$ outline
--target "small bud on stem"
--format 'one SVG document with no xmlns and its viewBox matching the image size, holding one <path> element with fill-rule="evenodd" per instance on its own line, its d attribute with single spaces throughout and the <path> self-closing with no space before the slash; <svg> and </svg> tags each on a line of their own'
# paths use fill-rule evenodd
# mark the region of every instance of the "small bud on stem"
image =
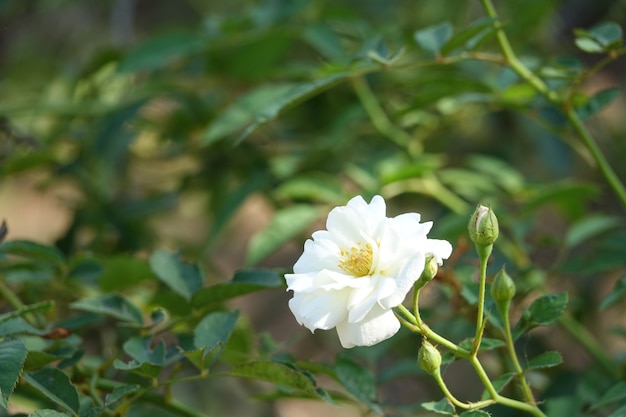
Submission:
<svg viewBox="0 0 626 417">
<path fill-rule="evenodd" d="M 420 350 L 418 354 L 418 363 L 421 368 L 430 375 L 434 375 L 438 373 L 442 360 L 441 354 L 428 340 L 424 339 L 421 346 Z"/>
</svg>

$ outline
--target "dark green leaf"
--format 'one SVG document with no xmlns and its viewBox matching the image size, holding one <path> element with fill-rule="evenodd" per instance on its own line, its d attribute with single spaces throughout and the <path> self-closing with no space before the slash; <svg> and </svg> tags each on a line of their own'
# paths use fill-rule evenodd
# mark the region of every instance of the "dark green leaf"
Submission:
<svg viewBox="0 0 626 417">
<path fill-rule="evenodd" d="M 257 89 L 243 97 L 232 107 L 225 112 L 220 118 L 212 123 L 205 135 L 204 144 L 208 145 L 224 137 L 246 128 L 235 142 L 240 142 L 259 127 L 278 117 L 281 112 L 297 105 L 331 87 L 348 79 L 352 75 L 349 73 L 336 73 L 317 80 L 296 85 L 290 84 L 283 84 L 271 86 L 264 86 Z"/>
<path fill-rule="evenodd" d="M 450 22 L 445 22 L 419 30 L 414 33 L 414 39 L 422 48 L 437 55 L 439 55 L 444 45 L 451 38 L 453 31 L 452 26 Z"/>
<path fill-rule="evenodd" d="M 584 217 L 571 226 L 566 235 L 564 241 L 566 245 L 571 248 L 576 246 L 597 235 L 615 228 L 621 223 L 619 217 L 600 215 L 589 215 L 591 216 Z"/>
<path fill-rule="evenodd" d="M 0 342 L 0 406 L 6 408 L 8 405 L 8 401 L 22 372 L 22 368 L 27 354 L 26 348 L 22 340 L 18 339 L 11 339 L 7 338 Z"/>
<path fill-rule="evenodd" d="M 46 262 L 58 266 L 64 265 L 66 261 L 62 252 L 55 247 L 45 245 L 25 240 L 14 240 L 0 244 L 0 255 L 14 255 L 28 258 L 38 262 Z"/>
<path fill-rule="evenodd" d="M 491 414 L 485 411 L 481 410 L 469 410 L 460 414 L 459 417 L 489 417 L 492 415 Z"/>
<path fill-rule="evenodd" d="M 210 313 L 199 322 L 194 330 L 194 346 L 198 349 L 203 350 L 202 361 L 194 361 L 196 365 L 201 364 L 203 369 L 209 366 L 212 361 L 216 359 L 220 352 L 227 342 L 237 322 L 239 315 L 238 311 L 230 312 L 216 312 Z M 210 354 L 210 361 L 206 361 L 206 354 Z"/>
<path fill-rule="evenodd" d="M 205 42 L 198 34 L 191 32 L 176 31 L 158 35 L 142 43 L 135 49 L 126 55 L 126 56 L 119 65 L 118 70 L 122 72 L 133 72 L 143 70 L 149 70 L 165 66 L 187 55 L 199 52 L 204 48 Z"/>
<path fill-rule="evenodd" d="M 309 24 L 304 28 L 303 33 L 304 39 L 326 58 L 333 61 L 340 61 L 346 57 L 346 54 L 342 46 L 340 37 L 326 25 L 317 25 Z"/>
<path fill-rule="evenodd" d="M 18 317 L 22 317 L 31 313 L 43 311 L 47 311 L 55 305 L 54 301 L 43 301 L 36 303 L 32 304 L 21 307 L 17 310 L 7 313 L 0 315 L 0 322 L 6 321 L 14 319 Z"/>
<path fill-rule="evenodd" d="M 382 410 L 378 404 L 376 398 L 376 383 L 373 374 L 367 369 L 349 358 L 345 355 L 340 354 L 334 367 L 335 374 L 340 383 L 345 387 L 348 392 L 361 402 L 369 406 L 371 410 L 377 414 L 382 415 Z"/>
<path fill-rule="evenodd" d="M 134 384 L 128 385 L 119 386 L 113 389 L 111 393 L 106 395 L 105 402 L 106 406 L 109 406 L 115 403 L 121 399 L 125 396 L 138 390 L 141 386 Z"/>
<path fill-rule="evenodd" d="M 23 334 L 37 335 L 41 335 L 45 333 L 45 332 L 36 328 L 28 323 L 27 321 L 20 317 L 16 317 L 12 319 L 0 321 L 0 337 L 4 337 L 9 336 Z"/>
<path fill-rule="evenodd" d="M 24 374 L 24 380 L 39 391 L 48 398 L 65 409 L 71 412 L 77 413 L 79 409 L 79 399 L 77 390 L 72 384 L 68 376 L 57 368 L 50 367 L 46 367 L 37 371 Z"/>
<path fill-rule="evenodd" d="M 300 372 L 282 363 L 266 361 L 256 361 L 235 366 L 230 374 L 236 376 L 261 380 L 271 382 L 275 384 L 293 389 L 312 396 L 317 396 L 315 386 L 311 379 Z"/>
<path fill-rule="evenodd" d="M 592 36 L 596 40 L 603 46 L 606 47 L 617 44 L 621 44 L 622 40 L 622 28 L 617 24 L 613 22 L 606 22 L 596 25 L 588 30 L 588 34 Z"/>
<path fill-rule="evenodd" d="M 626 275 L 616 282 L 614 287 L 611 291 L 602 301 L 599 305 L 599 310 L 601 311 L 605 309 L 614 304 L 622 299 L 626 296 Z"/>
<path fill-rule="evenodd" d="M 509 383 L 514 378 L 516 374 L 513 372 L 509 372 L 511 373 L 506 373 L 499 376 L 491 382 L 496 392 L 500 393 Z M 482 394 L 481 400 L 486 400 L 491 398 L 490 392 L 485 389 Z"/>
<path fill-rule="evenodd" d="M 429 411 L 432 411 L 439 414 L 450 415 L 456 415 L 455 409 L 446 397 L 436 402 L 426 402 L 421 404 L 421 407 Z"/>
<path fill-rule="evenodd" d="M 622 417 L 626 416 L 626 405 L 623 405 L 617 409 L 607 417 Z"/>
<path fill-rule="evenodd" d="M 606 391 L 602 397 L 592 405 L 592 411 L 609 405 L 616 404 L 623 404 L 626 400 L 626 382 L 618 382 Z"/>
<path fill-rule="evenodd" d="M 192 265 L 181 260 L 180 255 L 161 250 L 154 252 L 150 259 L 150 266 L 157 277 L 175 292 L 189 301 L 194 293 L 201 288 L 203 281 L 203 274 L 197 264 Z"/>
<path fill-rule="evenodd" d="M 563 359 L 560 353 L 555 351 L 548 351 L 550 352 L 545 352 L 534 358 L 529 361 L 526 367 L 527 369 L 540 368 L 545 368 L 557 366 L 563 362 Z"/>
<path fill-rule="evenodd" d="M 197 308 L 216 303 L 220 303 L 229 299 L 250 293 L 266 289 L 273 289 L 283 287 L 283 281 L 280 274 L 276 271 L 260 269 L 238 270 L 233 279 L 227 282 L 203 288 L 194 294 L 192 301 L 192 305 Z"/>
<path fill-rule="evenodd" d="M 38 351 L 29 351 L 24 364 L 24 371 L 34 371 L 40 369 L 45 366 L 60 359 L 59 356 L 54 355 L 46 352 Z"/>
<path fill-rule="evenodd" d="M 441 54 L 446 55 L 458 49 L 472 49 L 483 39 L 491 34 L 495 32 L 494 20 L 490 18 L 483 18 L 474 22 L 467 28 L 453 35 L 441 48 Z"/>
<path fill-rule="evenodd" d="M 120 295 L 114 294 L 107 294 L 91 298 L 83 299 L 75 302 L 70 305 L 74 309 L 107 315 L 133 324 L 142 325 L 143 321 L 141 312 L 136 306 Z"/>
<path fill-rule="evenodd" d="M 516 325 L 513 333 L 515 338 L 517 338 L 533 328 L 541 325 L 545 326 L 551 324 L 559 318 L 566 308 L 568 301 L 568 294 L 566 292 L 558 294 L 551 294 L 543 296 L 535 300 L 523 314 L 519 321 Z"/>
<path fill-rule="evenodd" d="M 142 259 L 127 255 L 115 255 L 101 260 L 101 264 L 103 268 L 102 275 L 99 276 L 98 281 L 101 289 L 106 292 L 115 292 L 123 290 L 127 288 L 133 287 L 145 280 L 153 278 L 148 262 Z"/>
<path fill-rule="evenodd" d="M 579 116 L 583 119 L 585 119 L 595 114 L 615 100 L 620 97 L 621 93 L 617 88 L 609 88 L 601 91 L 596 94 L 588 99 L 583 105 L 579 106 L 576 110 Z"/>
<path fill-rule="evenodd" d="M 163 365 L 165 362 L 165 344 L 163 340 L 160 340 L 153 349 L 150 345 L 151 341 L 150 337 L 132 337 L 125 342 L 123 346 L 124 351 L 140 364 L 146 362 L 157 365 Z"/>
<path fill-rule="evenodd" d="M 320 208 L 309 205 L 296 205 L 277 211 L 273 216 L 269 225 L 253 237 L 250 242 L 246 259 L 246 265 L 254 265 L 278 249 L 285 243 L 298 234 L 302 232 L 315 220 L 320 216 L 321 212 Z"/>
</svg>

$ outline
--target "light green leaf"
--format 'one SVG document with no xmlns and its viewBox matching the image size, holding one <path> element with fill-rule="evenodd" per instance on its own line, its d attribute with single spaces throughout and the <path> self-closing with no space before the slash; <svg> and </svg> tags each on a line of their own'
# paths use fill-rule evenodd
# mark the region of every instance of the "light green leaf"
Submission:
<svg viewBox="0 0 626 417">
<path fill-rule="evenodd" d="M 0 406 L 6 408 L 8 405 L 8 401 L 22 372 L 22 368 L 27 354 L 26 348 L 22 340 L 6 338 L 0 342 Z"/>
<path fill-rule="evenodd" d="M 280 274 L 276 271 L 263 269 L 238 270 L 232 280 L 226 282 L 203 288 L 194 294 L 192 301 L 192 306 L 197 308 L 211 304 L 223 302 L 229 299 L 250 293 L 266 289 L 271 289 L 283 287 L 283 281 Z"/>
<path fill-rule="evenodd" d="M 450 415 L 456 415 L 455 409 L 446 397 L 436 402 L 426 402 L 421 404 L 421 407 L 429 411 L 432 411 L 439 414 Z"/>
<path fill-rule="evenodd" d="M 201 288 L 203 281 L 203 275 L 198 265 L 186 263 L 181 260 L 180 255 L 161 250 L 153 253 L 150 259 L 150 266 L 157 277 L 175 292 L 189 301 L 194 293 Z"/>
<path fill-rule="evenodd" d="M 621 223 L 619 217 L 599 215 L 592 215 L 583 218 L 572 225 L 566 235 L 564 241 L 567 247 L 572 248 L 579 245 L 593 237 L 605 232 L 613 229 Z"/>
<path fill-rule="evenodd" d="M 114 294 L 107 294 L 86 299 L 79 300 L 69 305 L 71 308 L 106 315 L 134 324 L 139 325 L 143 325 L 143 320 L 141 312 L 136 306 L 120 295 Z"/>
<path fill-rule="evenodd" d="M 276 195 L 286 199 L 295 200 L 304 199 L 338 205 L 345 201 L 345 196 L 341 189 L 340 183 L 336 177 L 329 175 L 310 175 L 308 176 L 301 176 L 290 179 L 284 182 L 278 187 L 275 190 Z"/>
<path fill-rule="evenodd" d="M 575 43 L 578 48 L 585 52 L 592 53 L 597 53 L 605 51 L 603 47 L 600 43 L 593 39 L 584 37 L 580 37 L 575 39 Z"/>
<path fill-rule="evenodd" d="M 366 368 L 350 359 L 345 355 L 339 355 L 334 370 L 338 380 L 344 386 L 348 392 L 361 402 L 369 406 L 372 411 L 379 415 L 382 415 L 382 410 L 376 400 L 376 383 L 373 374 Z"/>
<path fill-rule="evenodd" d="M 278 211 L 274 215 L 271 220 L 269 225 L 253 237 L 250 242 L 246 259 L 246 265 L 254 265 L 278 249 L 285 243 L 298 234 L 302 232 L 315 220 L 321 215 L 321 208 L 309 205 L 295 205 Z"/>
<path fill-rule="evenodd" d="M 414 39 L 422 48 L 437 55 L 439 55 L 445 43 L 451 38 L 453 31 L 452 26 L 450 22 L 445 22 L 419 30 L 414 33 Z"/>
<path fill-rule="evenodd" d="M 106 292 L 117 292 L 137 285 L 143 281 L 152 278 L 152 274 L 147 261 L 125 254 L 111 256 L 101 260 L 103 270 L 98 279 L 98 283 L 101 289 Z"/>
<path fill-rule="evenodd" d="M 317 396 L 316 388 L 313 381 L 302 373 L 293 368 L 281 363 L 268 361 L 257 361 L 253 362 L 236 365 L 230 373 L 230 375 L 261 380 L 269 382 L 296 390 L 308 395 Z"/>
<path fill-rule="evenodd" d="M 72 384 L 68 376 L 58 368 L 50 367 L 46 367 L 34 372 L 29 372 L 24 374 L 24 380 L 39 391 L 48 398 L 65 409 L 71 412 L 78 413 L 79 407 L 79 398 L 77 390 Z"/>
<path fill-rule="evenodd" d="M 526 367 L 526 369 L 554 367 L 562 363 L 563 359 L 560 353 L 555 351 L 548 351 L 550 352 L 545 352 L 534 358 L 529 361 Z"/>
</svg>

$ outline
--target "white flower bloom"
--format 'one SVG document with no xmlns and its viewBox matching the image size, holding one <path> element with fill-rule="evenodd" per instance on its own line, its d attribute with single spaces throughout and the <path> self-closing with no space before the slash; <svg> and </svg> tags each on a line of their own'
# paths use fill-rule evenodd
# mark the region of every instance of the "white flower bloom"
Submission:
<svg viewBox="0 0 626 417">
<path fill-rule="evenodd" d="M 452 245 L 444 240 L 427 239 L 427 234 L 432 226 L 432 222 L 420 223 L 420 215 L 416 213 L 403 214 L 393 218 L 386 217 L 386 206 L 383 197 L 375 196 L 369 205 L 360 195 L 349 201 L 346 206 L 336 207 L 329 213 L 326 225 L 328 230 L 316 231 L 305 243 L 303 253 L 294 266 L 294 273 L 285 275 L 289 290 L 295 293 L 288 305 L 298 322 L 311 330 L 336 328 L 343 347 L 368 346 L 378 343 L 394 335 L 401 325 L 391 309 L 402 303 L 406 295 L 423 271 L 427 254 L 432 254 L 440 265 L 452 252 Z"/>
</svg>

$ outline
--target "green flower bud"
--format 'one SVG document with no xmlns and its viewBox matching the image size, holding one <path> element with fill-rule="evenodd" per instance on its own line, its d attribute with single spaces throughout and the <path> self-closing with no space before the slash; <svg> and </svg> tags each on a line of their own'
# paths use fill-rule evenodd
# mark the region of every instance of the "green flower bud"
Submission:
<svg viewBox="0 0 626 417">
<path fill-rule="evenodd" d="M 415 284 L 416 288 L 419 289 L 425 286 L 429 282 L 434 279 L 438 271 L 438 263 L 436 257 L 429 253 L 426 257 L 424 269 L 420 277 Z"/>
<path fill-rule="evenodd" d="M 491 288 L 491 295 L 499 309 L 504 308 L 508 308 L 508 305 L 514 296 L 516 291 L 515 285 L 511 277 L 506 272 L 503 267 L 495 276 Z"/>
<path fill-rule="evenodd" d="M 482 246 L 492 245 L 497 239 L 499 232 L 499 227 L 497 217 L 491 208 L 479 204 L 470 219 L 468 225 L 468 229 L 471 240 L 477 245 Z"/>
<path fill-rule="evenodd" d="M 441 354 L 428 340 L 424 339 L 418 354 L 418 363 L 421 368 L 430 375 L 434 375 L 439 372 L 439 370 L 442 360 Z"/>
</svg>

